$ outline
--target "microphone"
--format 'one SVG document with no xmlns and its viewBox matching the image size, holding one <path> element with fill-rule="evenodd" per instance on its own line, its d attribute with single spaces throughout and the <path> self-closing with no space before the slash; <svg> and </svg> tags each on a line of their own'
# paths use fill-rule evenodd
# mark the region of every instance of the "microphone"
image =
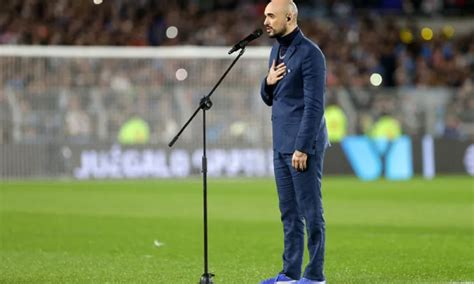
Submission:
<svg viewBox="0 0 474 284">
<path fill-rule="evenodd" d="M 257 29 L 251 34 L 247 36 L 247 37 L 240 41 L 235 45 L 232 48 L 228 53 L 229 55 L 247 46 L 247 44 L 261 36 L 263 32 L 261 28 Z"/>
</svg>

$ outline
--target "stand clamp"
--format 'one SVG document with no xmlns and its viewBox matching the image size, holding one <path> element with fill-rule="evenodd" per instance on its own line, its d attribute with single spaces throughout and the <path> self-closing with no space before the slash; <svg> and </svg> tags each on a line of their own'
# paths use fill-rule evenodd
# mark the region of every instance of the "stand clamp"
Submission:
<svg viewBox="0 0 474 284">
<path fill-rule="evenodd" d="M 210 109 L 213 105 L 213 104 L 209 97 L 207 96 L 206 96 L 201 99 L 199 104 L 200 108 L 206 111 Z"/>
</svg>

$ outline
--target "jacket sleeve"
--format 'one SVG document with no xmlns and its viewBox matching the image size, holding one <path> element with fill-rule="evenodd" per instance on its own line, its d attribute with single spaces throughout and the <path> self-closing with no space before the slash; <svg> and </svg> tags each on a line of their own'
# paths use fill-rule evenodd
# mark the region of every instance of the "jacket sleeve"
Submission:
<svg viewBox="0 0 474 284">
<path fill-rule="evenodd" d="M 324 93 L 326 77 L 326 66 L 324 56 L 318 48 L 312 46 L 302 63 L 303 94 L 304 96 L 304 110 L 302 119 L 296 139 L 295 144 L 295 149 L 307 153 L 314 152 L 314 145 L 324 114 Z"/>
<path fill-rule="evenodd" d="M 272 106 L 273 102 L 273 86 L 268 86 L 266 83 L 266 76 L 262 81 L 261 85 L 261 89 L 260 93 L 261 97 L 265 104 L 269 105 L 267 106 Z"/>
<path fill-rule="evenodd" d="M 261 88 L 260 93 L 261 97 L 265 104 L 269 105 L 267 106 L 272 106 L 273 102 L 273 96 L 274 86 L 269 86 L 266 84 L 266 80 L 267 76 L 262 80 L 261 84 Z M 268 69 L 271 67 L 272 63 L 272 59 L 277 47 L 276 48 L 276 44 L 274 44 L 271 51 L 269 60 L 268 61 Z"/>
</svg>

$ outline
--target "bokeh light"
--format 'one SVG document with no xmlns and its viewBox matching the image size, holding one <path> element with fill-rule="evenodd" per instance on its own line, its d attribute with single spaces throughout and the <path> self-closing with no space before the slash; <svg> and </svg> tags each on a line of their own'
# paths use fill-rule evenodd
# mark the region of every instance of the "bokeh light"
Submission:
<svg viewBox="0 0 474 284">
<path fill-rule="evenodd" d="M 173 39 L 177 37 L 178 33 L 178 28 L 174 26 L 169 26 L 171 27 L 168 27 L 166 31 L 166 35 L 169 39 Z"/>
<path fill-rule="evenodd" d="M 453 37 L 455 33 L 455 31 L 454 27 L 450 25 L 447 25 L 443 27 L 442 31 L 444 36 L 449 39 Z"/>
<path fill-rule="evenodd" d="M 188 73 L 186 69 L 182 68 L 181 68 L 176 71 L 176 79 L 179 81 L 183 81 L 188 77 Z"/>
<path fill-rule="evenodd" d="M 373 86 L 377 87 L 381 85 L 383 81 L 383 80 L 382 76 L 378 73 L 373 73 L 370 77 L 370 82 Z"/>
<path fill-rule="evenodd" d="M 400 32 L 400 39 L 403 43 L 408 44 L 412 43 L 414 38 L 412 32 L 410 30 L 406 29 L 402 29 Z"/>
<path fill-rule="evenodd" d="M 433 30 L 431 28 L 425 27 L 421 30 L 421 35 L 424 40 L 429 41 L 433 39 Z"/>
</svg>

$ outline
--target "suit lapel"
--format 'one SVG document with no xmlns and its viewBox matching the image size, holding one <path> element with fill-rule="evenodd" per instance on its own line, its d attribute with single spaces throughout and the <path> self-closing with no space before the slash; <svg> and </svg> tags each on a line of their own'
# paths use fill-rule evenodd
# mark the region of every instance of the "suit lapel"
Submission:
<svg viewBox="0 0 474 284">
<path fill-rule="evenodd" d="M 271 51 L 270 57 L 269 68 L 272 64 L 273 60 L 277 61 L 276 60 L 278 51 L 280 47 L 280 44 L 279 43 L 275 43 L 273 46 L 272 50 Z"/>
<path fill-rule="evenodd" d="M 288 48 L 284 61 L 287 66 L 287 63 L 295 52 L 296 50 L 296 45 L 295 47 L 292 43 Z"/>
<path fill-rule="evenodd" d="M 289 61 L 294 54 L 296 50 L 298 45 L 299 45 L 303 38 L 303 35 L 301 31 L 300 31 L 293 40 L 288 49 L 286 53 L 285 59 L 284 61 L 286 65 L 288 61 Z"/>
<path fill-rule="evenodd" d="M 297 47 L 303 39 L 303 35 L 301 31 L 300 31 L 289 46 L 284 59 L 283 60 L 283 61 L 287 67 L 288 63 L 291 58 L 295 53 L 297 49 Z M 272 61 L 276 60 L 280 46 L 281 45 L 277 42 L 273 47 L 271 53 L 271 59 L 270 66 Z M 279 81 L 281 82 L 278 82 L 274 90 L 274 97 L 279 97 L 280 95 L 280 91 L 283 82 Z"/>
</svg>

